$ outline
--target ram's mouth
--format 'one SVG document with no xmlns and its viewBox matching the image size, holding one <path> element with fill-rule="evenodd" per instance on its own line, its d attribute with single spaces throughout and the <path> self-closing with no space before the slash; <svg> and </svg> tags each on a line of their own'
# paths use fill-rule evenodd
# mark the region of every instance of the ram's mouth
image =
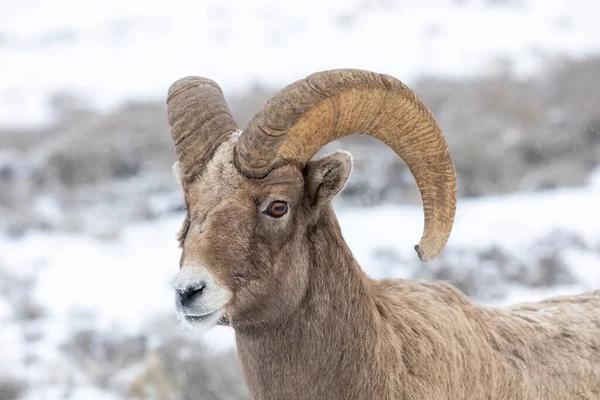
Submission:
<svg viewBox="0 0 600 400">
<path fill-rule="evenodd" d="M 203 327 L 208 329 L 218 324 L 218 323 L 223 317 L 225 312 L 224 307 L 211 312 L 205 314 L 199 315 L 190 315 L 182 314 L 181 317 L 182 321 L 186 323 L 189 327 L 198 328 Z"/>
<path fill-rule="evenodd" d="M 184 317 L 187 322 L 194 323 L 201 323 L 205 321 L 218 312 L 219 311 L 215 311 L 208 314 L 197 316 L 191 315 L 187 315 Z"/>
</svg>

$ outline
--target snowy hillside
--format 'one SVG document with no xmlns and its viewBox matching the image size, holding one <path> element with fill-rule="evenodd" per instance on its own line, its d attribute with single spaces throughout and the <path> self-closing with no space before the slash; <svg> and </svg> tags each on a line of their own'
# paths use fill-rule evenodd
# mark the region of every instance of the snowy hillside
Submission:
<svg viewBox="0 0 600 400">
<path fill-rule="evenodd" d="M 174 237 L 182 216 L 177 214 L 154 222 L 133 225 L 125 229 L 120 237 L 106 241 L 63 234 L 33 234 L 17 240 L 2 238 L 0 259 L 1 275 L 21 282 L 29 277 L 33 283 L 28 288 L 31 303 L 40 308 L 40 315 L 28 324 L 20 323 L 19 309 L 14 297 L 0 297 L 0 344 L 0 371 L 10 366 L 11 373 L 26 377 L 46 396 L 57 398 L 70 384 L 82 391 L 89 382 L 62 350 L 74 331 L 83 328 L 108 333 L 116 337 L 144 332 L 152 338 L 155 333 L 150 327 L 153 320 L 164 315 L 168 324 L 176 325 L 170 283 L 177 270 L 178 251 Z M 561 190 L 537 195 L 488 198 L 460 202 L 454 230 L 446 254 L 463 247 L 471 249 L 498 247 L 512 257 L 530 261 L 529 269 L 537 268 L 534 262 L 540 250 L 535 243 L 552 232 L 566 233 L 577 239 L 562 246 L 556 257 L 562 261 L 570 278 L 566 283 L 552 286 L 528 287 L 526 282 L 493 282 L 495 287 L 505 285 L 505 293 L 486 302 L 498 305 L 520 301 L 532 301 L 552 295 L 574 293 L 600 287 L 600 232 L 594 215 L 600 199 L 600 181 L 585 189 Z M 422 225 L 422 211 L 417 207 L 396 207 L 369 209 L 345 209 L 338 212 L 344 234 L 354 254 L 371 276 L 414 277 L 429 264 L 418 263 L 411 247 L 419 236 Z M 216 328 L 202 337 L 209 349 L 220 351 L 234 347 L 232 330 L 225 328 Z M 37 337 L 34 342 L 37 359 L 27 367 L 23 361 L 32 350 L 30 337 L 33 331 Z M 453 276 L 460 277 L 464 269 L 472 268 L 468 256 L 454 267 Z M 486 275 L 491 267 L 483 263 L 475 267 L 477 275 Z M 395 260 L 383 262 L 379 256 L 382 252 L 394 254 Z M 127 381 L 133 378 L 116 370 L 113 375 Z"/>
<path fill-rule="evenodd" d="M 170 83 L 182 76 L 192 74 L 208 76 L 218 81 L 228 93 L 244 90 L 257 83 L 278 87 L 318 70 L 345 67 L 369 69 L 390 74 L 409 82 L 419 75 L 456 76 L 510 72 L 522 75 L 531 74 L 543 62 L 558 56 L 580 57 L 600 51 L 598 20 L 600 5 L 596 0 L 422 0 L 416 3 L 388 0 L 318 1 L 284 2 L 271 0 L 223 2 L 216 0 L 175 0 L 170 2 L 148 1 L 87 0 L 83 1 L 2 0 L 0 4 L 0 126 L 42 123 L 54 117 L 53 108 L 62 96 L 75 96 L 82 105 L 104 109 L 127 99 L 162 100 Z"/>
</svg>

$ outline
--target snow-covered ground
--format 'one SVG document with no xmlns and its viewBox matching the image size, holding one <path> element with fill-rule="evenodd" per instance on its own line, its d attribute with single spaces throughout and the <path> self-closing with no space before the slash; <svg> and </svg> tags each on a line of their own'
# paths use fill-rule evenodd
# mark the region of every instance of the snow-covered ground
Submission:
<svg viewBox="0 0 600 400">
<path fill-rule="evenodd" d="M 362 68 L 390 74 L 410 83 L 418 75 L 465 76 L 503 72 L 529 75 L 549 59 L 558 56 L 580 57 L 600 51 L 600 30 L 597 20 L 600 4 L 597 0 L 421 0 L 417 2 L 386 0 L 371 1 L 353 0 L 283 2 L 274 0 L 247 1 L 193 0 L 156 1 L 75 0 L 0 0 L 0 126 L 42 124 L 56 117 L 48 100 L 63 95 L 78 97 L 87 106 L 105 109 L 128 99 L 163 100 L 168 86 L 177 78 L 191 74 L 208 76 L 218 81 L 228 93 L 243 90 L 257 83 L 277 88 L 319 70 L 345 67 Z"/>
<path fill-rule="evenodd" d="M 5 273 L 24 278 L 30 276 L 36 279 L 30 295 L 45 311 L 45 316 L 38 320 L 41 339 L 34 350 L 47 370 L 54 371 L 52 367 L 62 365 L 60 346 L 80 324 L 102 331 L 137 332 L 158 315 L 173 314 L 171 282 L 176 272 L 179 252 L 175 239 L 182 215 L 173 215 L 153 222 L 139 223 L 126 227 L 118 238 L 104 241 L 83 236 L 36 233 L 17 239 L 0 239 L 0 265 Z M 598 227 L 597 206 L 600 202 L 600 175 L 587 188 L 558 190 L 539 194 L 488 198 L 460 201 L 455 226 L 448 249 L 459 247 L 480 248 L 495 245 L 515 254 L 528 254 L 532 243 L 549 232 L 559 229 L 578 235 L 586 245 L 584 249 L 570 249 L 565 256 L 569 267 L 575 278 L 575 283 L 547 289 L 526 289 L 517 285 L 507 288 L 506 296 L 493 302 L 496 306 L 521 301 L 533 301 L 552 295 L 573 293 L 600 288 L 600 231 Z M 401 267 L 382 270 L 374 258 L 375 251 L 382 248 L 392 249 L 403 257 L 416 258 L 412 248 L 422 229 L 422 210 L 416 206 L 387 206 L 370 209 L 342 208 L 338 212 L 344 235 L 352 250 L 367 272 L 373 276 L 409 276 L 410 271 Z M 32 377 L 32 372 L 21 364 L 25 354 L 32 351 L 25 340 L 27 326 L 14 321 L 10 302 L 0 296 L 0 369 L 9 365 L 12 373 Z M 228 328 L 218 327 L 203 336 L 209 348 L 217 351 L 234 347 L 233 332 Z M 45 372 L 39 372 L 33 379 L 44 386 L 44 379 L 56 380 L 57 371 L 50 379 Z"/>
</svg>

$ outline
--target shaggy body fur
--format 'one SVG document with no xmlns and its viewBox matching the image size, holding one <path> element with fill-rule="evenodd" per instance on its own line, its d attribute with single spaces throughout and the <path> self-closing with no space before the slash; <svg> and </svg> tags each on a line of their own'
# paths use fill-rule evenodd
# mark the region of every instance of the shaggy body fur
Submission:
<svg viewBox="0 0 600 400">
<path fill-rule="evenodd" d="M 475 399 L 537 400 L 600 399 L 600 291 L 570 298 L 558 299 L 506 309 L 487 309 L 476 306 L 451 285 L 404 280 L 371 280 L 361 271 L 344 242 L 332 211 L 328 210 L 315 230 L 310 233 L 312 241 L 309 286 L 305 299 L 294 313 L 276 325 L 253 330 L 236 329 L 239 356 L 254 399 L 397 399 L 412 400 Z"/>
<path fill-rule="evenodd" d="M 263 180 L 246 179 L 233 165 L 233 140 L 221 145 L 201 177 L 187 190 L 186 201 L 192 222 L 183 243 L 182 265 L 189 261 L 202 265 L 233 293 L 222 321 L 235 329 L 240 361 L 253 400 L 282 399 L 430 400 L 455 399 L 532 399 L 559 400 L 600 398 L 600 292 L 504 309 L 487 309 L 475 305 L 451 285 L 407 280 L 373 280 L 366 276 L 353 257 L 344 240 L 329 200 L 343 188 L 352 166 L 349 157 L 340 153 L 309 163 L 305 170 L 289 166 L 276 169 Z M 280 219 L 263 218 L 261 210 L 270 199 L 285 199 L 291 203 L 291 213 Z"/>
</svg>

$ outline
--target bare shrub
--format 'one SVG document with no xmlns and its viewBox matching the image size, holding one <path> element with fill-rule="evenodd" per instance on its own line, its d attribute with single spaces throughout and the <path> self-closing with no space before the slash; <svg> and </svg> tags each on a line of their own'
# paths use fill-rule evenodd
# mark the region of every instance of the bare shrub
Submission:
<svg viewBox="0 0 600 400">
<path fill-rule="evenodd" d="M 170 382 L 177 394 L 177 399 L 186 400 L 200 399 L 207 400 L 228 400 L 248 399 L 248 394 L 236 354 L 232 352 L 217 354 L 211 354 L 199 343 L 180 334 L 177 334 L 169 337 L 155 353 L 156 362 L 160 362 L 164 376 L 164 380 Z M 152 379 L 152 374 L 146 374 L 145 386 L 150 387 L 160 384 L 160 380 Z"/>
<path fill-rule="evenodd" d="M 554 231 L 536 241 L 523 252 L 508 251 L 498 246 L 492 246 L 479 250 L 460 248 L 447 248 L 438 259 L 428 263 L 415 263 L 411 260 L 404 260 L 393 249 L 383 248 L 374 252 L 373 256 L 381 266 L 404 268 L 412 278 L 450 282 L 468 296 L 484 300 L 496 299 L 505 296 L 510 284 L 533 288 L 541 288 L 574 283 L 574 276 L 562 255 L 568 250 L 584 250 L 588 248 L 582 238 L 570 232 Z"/>
<path fill-rule="evenodd" d="M 10 302 L 13 312 L 13 318 L 20 322 L 34 321 L 46 315 L 46 312 L 33 296 L 34 293 L 35 279 L 27 277 L 19 277 L 8 272 L 0 267 L 0 295 L 2 295 Z"/>
<path fill-rule="evenodd" d="M 79 367 L 83 369 L 90 379 L 97 385 L 104 388 L 108 387 L 113 374 L 120 369 L 132 363 L 139 362 L 143 357 L 147 348 L 146 342 L 147 338 L 142 335 L 130 336 L 114 335 L 110 335 L 91 330 L 83 330 L 75 333 L 62 347 L 63 352 L 69 356 Z"/>
<path fill-rule="evenodd" d="M 173 153 L 166 141 L 168 130 L 165 114 L 164 106 L 153 103 L 128 104 L 107 115 L 88 115 L 82 120 L 81 116 L 65 119 L 60 125 L 61 134 L 59 139 L 45 144 L 45 149 L 41 152 L 38 162 L 36 181 L 40 184 L 48 183 L 61 184 L 69 186 L 83 185 L 106 180 L 127 178 L 140 174 L 143 169 L 150 170 L 158 164 L 162 167 L 168 168 Z"/>
<path fill-rule="evenodd" d="M 189 399 L 218 400 L 228 399 L 232 400 L 247 399 L 248 395 L 236 355 L 232 353 L 210 354 L 199 341 L 179 330 L 174 319 L 163 319 L 151 328 L 151 334 L 128 335 L 117 332 L 103 332 L 91 330 L 85 330 L 75 333 L 62 347 L 63 352 L 71 359 L 93 384 L 103 389 L 119 393 L 128 398 L 151 399 L 168 399 L 185 400 Z"/>
<path fill-rule="evenodd" d="M 16 379 L 9 376 L 4 376 L 0 375 L 0 400 L 15 400 L 21 398 L 26 391 L 27 387 L 25 382 Z"/>
<path fill-rule="evenodd" d="M 265 87 L 260 85 L 254 85 L 250 90 L 244 93 L 232 93 L 231 96 L 227 96 L 227 100 L 237 123 L 241 127 L 246 126 L 251 119 L 265 104 L 270 97 L 276 93 L 277 89 Z"/>
</svg>

